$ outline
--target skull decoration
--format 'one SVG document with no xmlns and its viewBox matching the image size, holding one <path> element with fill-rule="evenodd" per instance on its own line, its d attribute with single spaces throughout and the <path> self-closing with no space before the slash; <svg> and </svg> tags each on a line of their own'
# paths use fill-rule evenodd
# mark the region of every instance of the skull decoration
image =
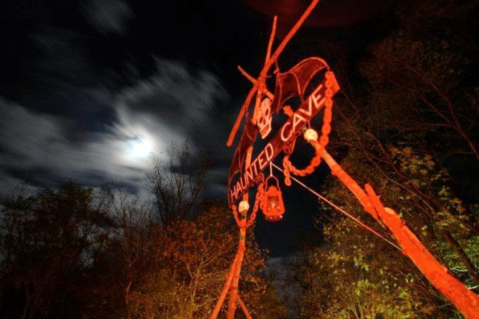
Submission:
<svg viewBox="0 0 479 319">
<path fill-rule="evenodd" d="M 246 201 L 242 201 L 239 203 L 239 207 L 238 209 L 241 214 L 246 213 L 249 209 L 250 207 L 248 202 Z"/>
<path fill-rule="evenodd" d="M 272 102 L 269 98 L 265 98 L 261 103 L 258 115 L 257 125 L 258 125 L 261 136 L 263 139 L 267 136 L 268 136 L 272 129 L 272 117 L 271 106 Z"/>
</svg>

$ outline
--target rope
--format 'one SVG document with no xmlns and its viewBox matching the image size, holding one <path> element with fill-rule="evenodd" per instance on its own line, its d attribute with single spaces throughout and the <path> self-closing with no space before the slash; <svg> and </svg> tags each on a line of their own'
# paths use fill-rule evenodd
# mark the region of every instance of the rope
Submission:
<svg viewBox="0 0 479 319">
<path fill-rule="evenodd" d="M 334 208 L 348 217 L 357 223 L 361 226 L 368 230 L 375 235 L 391 245 L 392 246 L 400 251 L 403 251 L 400 247 L 383 236 L 370 227 L 365 224 L 350 214 L 346 212 L 346 211 L 315 191 L 294 177 L 289 177 L 301 186 L 309 191 L 315 195 L 320 199 L 324 201 Z M 279 167 L 276 164 L 272 163 L 272 166 L 278 170 L 284 173 L 284 171 Z"/>
</svg>

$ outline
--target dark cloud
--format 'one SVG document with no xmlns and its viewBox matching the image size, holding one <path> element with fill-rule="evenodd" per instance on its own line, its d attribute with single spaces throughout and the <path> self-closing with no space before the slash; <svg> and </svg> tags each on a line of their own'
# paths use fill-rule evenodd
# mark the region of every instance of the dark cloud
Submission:
<svg viewBox="0 0 479 319">
<path fill-rule="evenodd" d="M 84 10 L 85 18 L 99 31 L 103 33 L 115 33 L 122 34 L 126 32 L 127 28 L 127 22 L 133 18 L 133 12 L 126 2 L 122 0 L 90 0 Z"/>
<path fill-rule="evenodd" d="M 316 7 L 305 22 L 305 26 L 324 27 L 336 27 L 350 25 L 388 11 L 394 4 L 397 0 L 369 0 L 365 1 L 347 0 L 338 0 L 334 1 L 320 1 Z M 271 17 L 275 15 L 279 17 L 279 22 L 285 24 L 288 29 L 296 22 L 310 2 L 302 0 L 264 0 L 260 1 L 254 0 L 242 0 L 244 3 L 260 13 Z"/>
<path fill-rule="evenodd" d="M 228 95 L 215 75 L 204 70 L 190 71 L 185 63 L 157 59 L 157 70 L 156 74 L 132 87 L 123 91 L 119 98 L 119 107 L 124 107 L 149 116 L 154 116 L 156 121 L 172 128 L 179 134 L 187 134 L 205 126 L 210 119 L 211 112 L 217 103 L 223 103 L 227 100 Z"/>
</svg>

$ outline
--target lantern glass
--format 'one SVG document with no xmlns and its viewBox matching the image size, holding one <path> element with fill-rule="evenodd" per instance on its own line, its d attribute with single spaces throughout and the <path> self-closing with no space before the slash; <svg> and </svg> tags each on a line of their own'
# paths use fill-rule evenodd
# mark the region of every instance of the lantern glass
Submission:
<svg viewBox="0 0 479 319">
<path fill-rule="evenodd" d="M 277 196 L 268 196 L 267 203 L 267 209 L 268 213 L 272 213 L 273 214 L 278 212 L 282 210 L 281 209 L 279 199 Z"/>
</svg>

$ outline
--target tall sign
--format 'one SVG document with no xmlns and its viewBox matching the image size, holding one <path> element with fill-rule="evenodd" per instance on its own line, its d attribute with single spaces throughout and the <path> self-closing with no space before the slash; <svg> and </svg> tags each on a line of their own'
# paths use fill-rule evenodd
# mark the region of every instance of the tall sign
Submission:
<svg viewBox="0 0 479 319">
<path fill-rule="evenodd" d="M 339 89 L 335 76 L 324 61 L 316 56 L 304 60 L 299 63 L 288 72 L 278 74 L 276 80 L 275 93 L 272 101 L 267 97 L 262 101 L 258 119 L 255 123 L 247 118 L 241 138 L 235 151 L 229 174 L 228 185 L 228 199 L 230 206 L 237 202 L 257 180 L 257 178 L 282 151 L 289 150 L 306 125 L 324 108 L 326 100 L 331 98 Z M 272 114 L 277 114 L 281 111 L 285 112 L 289 117 L 269 140 L 247 167 L 246 164 L 247 152 L 253 145 L 258 135 L 265 140 L 271 131 Z M 299 98 L 303 101 L 294 111 L 286 104 L 288 100 L 295 97 Z M 313 90 L 307 90 L 316 76 L 322 79 Z M 308 96 L 304 96 L 306 91 L 313 92 Z M 261 133 L 267 131 L 266 135 Z M 238 174 L 239 178 L 235 179 Z"/>
</svg>

